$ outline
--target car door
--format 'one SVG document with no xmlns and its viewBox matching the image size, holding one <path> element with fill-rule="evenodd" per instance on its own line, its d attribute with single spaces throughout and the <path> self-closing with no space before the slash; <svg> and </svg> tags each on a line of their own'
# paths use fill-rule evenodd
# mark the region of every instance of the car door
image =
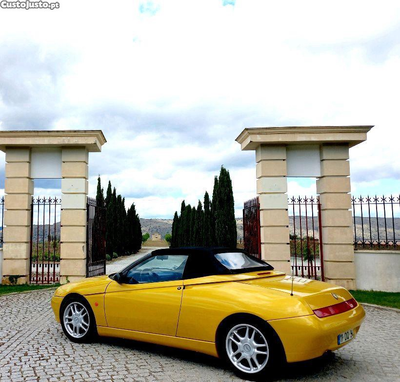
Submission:
<svg viewBox="0 0 400 382">
<path fill-rule="evenodd" d="M 128 271 L 122 283 L 114 281 L 108 286 L 105 297 L 105 309 L 108 327 L 151 333 L 175 336 L 177 327 L 183 289 L 182 276 L 188 255 L 172 255 L 151 256 Z"/>
</svg>

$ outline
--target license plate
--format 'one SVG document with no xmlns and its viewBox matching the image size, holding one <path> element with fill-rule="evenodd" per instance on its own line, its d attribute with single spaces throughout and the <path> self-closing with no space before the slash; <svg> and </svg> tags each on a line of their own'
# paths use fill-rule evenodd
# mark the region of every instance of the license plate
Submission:
<svg viewBox="0 0 400 382">
<path fill-rule="evenodd" d="M 354 333 L 352 329 L 351 329 L 347 331 L 338 335 L 338 340 L 337 338 L 338 345 L 340 345 L 349 341 L 353 339 L 354 337 Z"/>
</svg>

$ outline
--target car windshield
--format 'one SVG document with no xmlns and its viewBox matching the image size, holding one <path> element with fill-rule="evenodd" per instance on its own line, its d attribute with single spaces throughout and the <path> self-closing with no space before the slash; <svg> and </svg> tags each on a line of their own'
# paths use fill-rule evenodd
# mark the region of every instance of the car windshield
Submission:
<svg viewBox="0 0 400 382">
<path fill-rule="evenodd" d="M 224 266 L 228 269 L 232 271 L 239 271 L 256 268 L 274 269 L 270 265 L 264 262 L 253 257 L 251 257 L 241 252 L 228 252 L 224 253 L 219 253 L 215 254 L 215 258 Z"/>
<path fill-rule="evenodd" d="M 126 275 L 126 280 L 130 283 L 147 283 L 180 280 L 181 281 L 188 255 L 158 255 L 150 257 L 129 270 Z"/>
</svg>

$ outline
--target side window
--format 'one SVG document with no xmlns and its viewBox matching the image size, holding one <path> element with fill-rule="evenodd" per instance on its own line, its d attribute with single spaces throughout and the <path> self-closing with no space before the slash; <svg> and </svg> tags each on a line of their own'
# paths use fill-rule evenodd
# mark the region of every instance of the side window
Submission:
<svg viewBox="0 0 400 382">
<path fill-rule="evenodd" d="M 188 257 L 187 255 L 159 255 L 151 257 L 129 270 L 127 274 L 128 283 L 149 283 L 166 281 L 181 280 L 182 278 L 185 267 Z"/>
</svg>

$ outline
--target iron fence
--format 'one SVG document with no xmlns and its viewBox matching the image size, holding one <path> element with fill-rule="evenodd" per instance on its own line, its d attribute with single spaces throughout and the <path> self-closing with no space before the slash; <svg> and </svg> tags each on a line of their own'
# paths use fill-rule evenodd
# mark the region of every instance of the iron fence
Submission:
<svg viewBox="0 0 400 382">
<path fill-rule="evenodd" d="M 259 258 L 261 258 L 261 248 L 260 225 L 260 206 L 258 197 L 247 201 L 244 203 L 243 216 L 243 227 L 244 245 L 244 249 L 250 254 Z"/>
<path fill-rule="evenodd" d="M 355 249 L 400 249 L 400 196 L 383 196 L 373 196 L 375 197 L 366 196 L 352 197 L 353 228 L 354 230 L 354 245 Z"/>
<path fill-rule="evenodd" d="M 102 275 L 106 274 L 106 239 L 105 241 L 106 233 L 106 208 L 101 206 L 97 206 L 96 199 L 88 198 L 87 203 L 87 251 L 86 276 L 90 277 Z"/>
<path fill-rule="evenodd" d="M 60 276 L 60 226 L 61 204 L 61 199 L 57 198 L 47 198 L 33 197 L 31 207 L 31 232 L 30 265 L 30 283 L 37 284 L 51 284 L 59 282 Z"/>
<path fill-rule="evenodd" d="M 292 273 L 297 276 L 315 279 L 324 280 L 323 259 L 323 250 L 321 230 L 321 209 L 320 202 L 318 197 L 291 197 L 288 201 L 290 244 L 290 252 Z"/>
</svg>

